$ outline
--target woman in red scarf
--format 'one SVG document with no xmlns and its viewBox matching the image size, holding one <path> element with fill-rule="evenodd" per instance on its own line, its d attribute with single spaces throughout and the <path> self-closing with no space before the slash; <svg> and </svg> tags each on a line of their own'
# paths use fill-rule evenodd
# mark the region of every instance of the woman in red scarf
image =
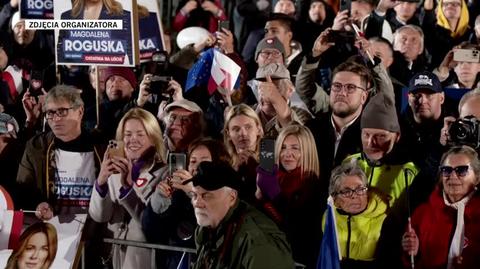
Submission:
<svg viewBox="0 0 480 269">
<path fill-rule="evenodd" d="M 321 233 L 320 229 L 322 206 L 325 202 L 319 178 L 319 165 L 316 146 L 310 130 L 306 127 L 294 124 L 286 127 L 280 132 L 275 145 L 275 153 L 276 165 L 272 174 L 260 168 L 257 169 L 257 183 L 258 187 L 256 195 L 264 211 L 284 230 L 291 245 L 295 261 L 307 265 L 307 268 L 314 267 L 320 243 Z"/>
</svg>

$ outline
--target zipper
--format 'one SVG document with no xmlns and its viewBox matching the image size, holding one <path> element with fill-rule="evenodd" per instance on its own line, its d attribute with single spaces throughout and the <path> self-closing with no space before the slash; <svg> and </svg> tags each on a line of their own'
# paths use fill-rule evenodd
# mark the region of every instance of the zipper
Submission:
<svg viewBox="0 0 480 269">
<path fill-rule="evenodd" d="M 346 259 L 349 259 L 350 255 L 350 250 L 351 232 L 351 220 L 352 216 L 350 215 L 348 215 L 347 222 L 348 235 L 347 236 L 346 253 Z"/>
</svg>

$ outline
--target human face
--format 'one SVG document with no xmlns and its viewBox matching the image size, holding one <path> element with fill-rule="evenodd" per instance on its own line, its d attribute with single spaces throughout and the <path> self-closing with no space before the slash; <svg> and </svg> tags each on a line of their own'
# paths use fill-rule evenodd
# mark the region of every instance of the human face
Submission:
<svg viewBox="0 0 480 269">
<path fill-rule="evenodd" d="M 392 150 L 394 144 L 398 141 L 399 137 L 398 133 L 396 133 L 380 129 L 372 128 L 363 128 L 362 131 L 362 137 L 361 135 L 363 151 L 370 160 L 379 160 Z"/>
<path fill-rule="evenodd" d="M 106 85 L 105 78 L 105 67 L 101 66 L 98 66 L 92 65 L 89 71 L 89 79 L 91 84 L 93 88 L 95 88 L 97 84 L 97 68 L 98 70 L 98 85 L 101 93 L 104 93 L 105 91 L 105 83 Z"/>
<path fill-rule="evenodd" d="M 40 269 L 44 265 L 49 253 L 49 249 L 47 237 L 43 232 L 38 232 L 29 238 L 25 249 L 18 259 L 18 269 Z"/>
<path fill-rule="evenodd" d="M 285 48 L 286 49 L 290 47 L 290 43 L 292 39 L 293 35 L 292 32 L 287 30 L 279 21 L 273 20 L 267 22 L 265 28 L 265 37 L 271 38 L 272 37 L 277 37 L 284 46 Z"/>
<path fill-rule="evenodd" d="M 188 167 L 190 174 L 195 175 L 199 164 L 204 161 L 212 161 L 212 157 L 210 152 L 208 148 L 202 145 L 200 145 L 193 150 L 190 155 L 189 163 L 189 167 Z"/>
<path fill-rule="evenodd" d="M 5 69 L 6 65 L 7 67 L 8 61 L 8 57 L 3 48 L 1 46 L 0 48 L 0 71 L 4 69 Z"/>
<path fill-rule="evenodd" d="M 441 172 L 440 176 L 442 181 L 444 191 L 451 203 L 452 202 L 456 202 L 460 200 L 474 190 L 477 183 L 476 176 L 470 164 L 471 160 L 467 156 L 463 154 L 454 154 L 449 156 L 448 156 L 442 166 L 452 167 L 455 168 L 461 166 L 468 166 L 468 170 L 466 174 L 462 176 L 457 174 L 456 172 L 452 172 L 449 176 Z M 444 169 L 439 169 L 441 171 Z"/>
<path fill-rule="evenodd" d="M 379 57 L 381 60 L 381 62 L 386 69 L 393 63 L 393 53 L 390 47 L 386 44 L 382 42 L 372 41 L 370 41 L 370 47 L 375 56 Z"/>
<path fill-rule="evenodd" d="M 283 169 L 289 172 L 295 169 L 301 165 L 301 153 L 299 141 L 297 137 L 293 135 L 288 135 L 283 141 L 280 153 L 280 164 L 282 165 Z"/>
<path fill-rule="evenodd" d="M 440 117 L 441 113 L 441 106 L 444 101 L 444 94 L 432 92 L 428 90 L 421 90 L 408 94 L 408 99 L 409 105 L 412 110 L 414 117 L 417 122 L 432 120 L 436 120 Z"/>
<path fill-rule="evenodd" d="M 30 44 L 33 40 L 35 34 L 35 30 L 27 30 L 25 27 L 25 22 L 26 21 L 22 20 L 21 21 L 17 23 L 13 29 L 14 38 L 17 43 L 22 46 L 26 46 Z"/>
<path fill-rule="evenodd" d="M 235 148 L 237 153 L 247 150 L 254 151 L 257 145 L 258 140 L 260 136 L 260 131 L 259 126 L 255 123 L 254 119 L 244 115 L 238 115 L 231 119 L 228 125 L 228 135 L 233 144 Z"/>
<path fill-rule="evenodd" d="M 131 98 L 134 90 L 132 86 L 128 80 L 121 76 L 115 75 L 111 76 L 110 76 L 106 82 L 106 90 L 107 96 L 110 101 L 123 100 L 127 100 Z"/>
<path fill-rule="evenodd" d="M 442 10 L 446 18 L 450 20 L 453 19 L 459 19 L 461 14 L 461 10 L 462 4 L 460 0 L 443 0 L 442 3 Z"/>
<path fill-rule="evenodd" d="M 187 110 L 183 108 L 173 108 L 170 112 L 167 117 L 167 133 L 168 137 L 172 140 L 174 144 L 178 144 L 183 139 L 187 137 L 192 125 L 192 118 L 193 112 Z"/>
<path fill-rule="evenodd" d="M 472 115 L 478 119 L 480 120 L 480 98 L 478 97 L 474 98 L 470 98 L 467 102 L 466 101 L 460 109 L 460 118 L 464 118 L 468 116 Z"/>
<path fill-rule="evenodd" d="M 360 76 L 355 73 L 347 71 L 341 71 L 336 73 L 331 83 L 340 83 L 344 85 L 347 84 L 352 84 L 358 87 L 353 93 L 348 93 L 345 88 L 338 92 L 332 91 L 330 95 L 330 105 L 332 108 L 333 114 L 339 117 L 344 118 L 352 115 L 362 109 L 362 107 L 365 102 L 367 98 L 367 92 L 359 88 L 367 89 L 367 85 L 361 80 Z"/>
<path fill-rule="evenodd" d="M 326 16 L 326 13 L 324 4 L 321 2 L 315 2 L 310 5 L 309 13 L 309 17 L 311 21 L 321 24 L 325 20 Z"/>
<path fill-rule="evenodd" d="M 366 17 L 372 12 L 374 7 L 370 4 L 362 1 L 352 1 L 351 4 L 351 16 L 354 21 L 358 24 Z"/>
<path fill-rule="evenodd" d="M 237 198 L 237 192 L 225 187 L 212 191 L 208 191 L 199 186 L 194 186 L 190 194 L 191 199 L 198 225 L 203 227 L 216 228 L 226 215 L 228 211 L 234 204 Z"/>
<path fill-rule="evenodd" d="M 399 52 L 403 54 L 405 58 L 409 61 L 413 61 L 417 59 L 417 57 L 421 54 L 423 50 L 422 39 L 421 35 L 416 31 L 412 29 L 407 28 L 395 34 L 394 45 L 394 50 Z"/>
<path fill-rule="evenodd" d="M 266 64 L 274 63 L 283 64 L 284 62 L 282 53 L 279 50 L 271 48 L 265 48 L 267 49 L 262 49 L 260 53 L 258 55 L 257 62 L 260 68 L 261 67 L 268 65 Z"/>
<path fill-rule="evenodd" d="M 145 151 L 154 145 L 148 136 L 146 132 L 145 128 L 143 124 L 140 120 L 136 119 L 130 119 L 125 122 L 124 126 L 123 141 L 125 145 L 126 156 L 131 160 L 136 160 L 140 158 Z"/>
<path fill-rule="evenodd" d="M 480 71 L 480 63 L 462 62 L 458 62 L 457 66 L 454 69 L 455 72 L 460 82 L 464 85 L 471 88 L 473 84 L 475 81 L 477 75 Z"/>
<path fill-rule="evenodd" d="M 274 12 L 277 13 L 282 13 L 287 15 L 292 16 L 295 14 L 295 7 L 294 3 L 290 0 L 279 0 L 276 4 L 274 8 Z"/>
<path fill-rule="evenodd" d="M 48 123 L 51 129 L 55 136 L 65 142 L 72 140 L 80 135 L 81 131 L 81 122 L 83 114 L 83 107 L 73 107 L 68 101 L 64 100 L 57 100 L 55 101 L 51 100 L 46 104 L 46 108 L 45 110 Z"/>
<path fill-rule="evenodd" d="M 339 189 L 336 191 L 339 193 L 335 195 L 334 200 L 335 206 L 350 214 L 357 214 L 365 210 L 368 202 L 368 198 L 365 186 L 362 181 L 358 176 L 345 176 L 343 180 Z M 349 191 L 350 190 L 356 190 L 351 197 L 341 194 Z"/>
<path fill-rule="evenodd" d="M 398 18 L 404 22 L 406 22 L 411 19 L 414 15 L 416 11 L 417 7 L 417 3 L 411 2 L 399 2 L 394 8 L 395 11 Z"/>
</svg>

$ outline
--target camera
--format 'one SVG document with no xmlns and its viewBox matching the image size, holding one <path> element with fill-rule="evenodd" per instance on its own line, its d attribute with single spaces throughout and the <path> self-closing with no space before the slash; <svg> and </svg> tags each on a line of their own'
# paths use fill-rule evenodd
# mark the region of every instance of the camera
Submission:
<svg viewBox="0 0 480 269">
<path fill-rule="evenodd" d="M 161 94 L 166 93 L 169 83 L 173 78 L 170 76 L 163 76 L 154 75 L 151 79 L 150 89 L 149 92 L 155 94 Z"/>
<path fill-rule="evenodd" d="M 342 43 L 348 43 L 353 44 L 355 41 L 355 33 L 350 31 L 343 31 L 331 30 L 328 35 L 327 38 L 327 42 L 337 43 L 341 44 Z"/>
<path fill-rule="evenodd" d="M 473 116 L 468 116 L 464 118 L 458 119 L 453 123 L 449 129 L 449 133 L 450 139 L 449 143 L 452 145 L 465 145 L 473 147 L 475 149 L 480 149 L 480 134 L 479 130 L 480 126 L 480 121 Z"/>
</svg>

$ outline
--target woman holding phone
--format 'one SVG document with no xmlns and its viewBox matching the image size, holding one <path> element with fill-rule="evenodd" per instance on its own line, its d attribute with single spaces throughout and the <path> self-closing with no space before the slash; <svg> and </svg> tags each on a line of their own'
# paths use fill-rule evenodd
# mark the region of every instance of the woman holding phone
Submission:
<svg viewBox="0 0 480 269">
<path fill-rule="evenodd" d="M 146 241 L 141 225 L 141 214 L 154 191 L 156 183 L 168 170 L 165 164 L 165 151 L 160 127 L 155 117 L 144 109 L 135 108 L 128 111 L 121 120 L 118 126 L 116 134 L 116 145 L 123 145 L 123 149 L 108 150 L 104 157 L 99 175 L 95 184 L 90 203 L 89 213 L 95 221 L 104 223 L 109 222 L 108 228 L 113 232 L 114 238 L 137 241 Z M 112 250 L 112 258 L 113 268 L 150 268 L 151 254 L 150 250 L 129 246 L 125 248 L 115 244 Z"/>
</svg>

